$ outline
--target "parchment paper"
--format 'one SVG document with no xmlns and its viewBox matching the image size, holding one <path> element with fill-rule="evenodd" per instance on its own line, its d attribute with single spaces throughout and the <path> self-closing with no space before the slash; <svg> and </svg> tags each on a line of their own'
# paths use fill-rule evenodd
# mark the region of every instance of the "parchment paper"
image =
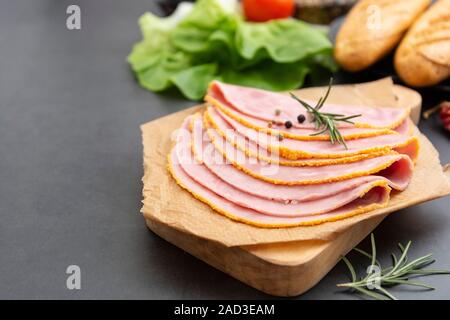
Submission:
<svg viewBox="0 0 450 320">
<path fill-rule="evenodd" d="M 450 194 L 450 169 L 445 174 L 440 163 L 438 153 L 426 137 L 415 128 L 415 132 L 420 138 L 421 147 L 412 180 L 407 190 L 400 193 L 392 193 L 388 207 L 335 222 L 330 222 L 315 226 L 273 229 L 260 228 L 233 221 L 215 212 L 207 205 L 195 199 L 186 191 L 182 189 L 176 184 L 167 171 L 167 155 L 171 147 L 171 133 L 181 125 L 182 121 L 186 116 L 202 109 L 205 106 L 197 106 L 159 119 L 145 124 L 141 126 L 144 150 L 143 205 L 141 211 L 146 219 L 152 219 L 166 224 L 181 231 L 193 234 L 199 237 L 215 241 L 227 246 L 236 246 L 315 239 L 330 240 L 342 231 L 363 220 L 379 215 L 385 215 L 403 208 Z M 392 106 L 397 104 L 392 91 L 392 82 L 389 78 L 377 81 L 363 84 L 347 86 L 334 86 L 328 100 L 335 103 L 362 104 L 377 106 Z M 297 92 L 307 98 L 312 98 L 316 99 L 323 94 L 323 90 L 311 89 L 302 89 Z"/>
</svg>

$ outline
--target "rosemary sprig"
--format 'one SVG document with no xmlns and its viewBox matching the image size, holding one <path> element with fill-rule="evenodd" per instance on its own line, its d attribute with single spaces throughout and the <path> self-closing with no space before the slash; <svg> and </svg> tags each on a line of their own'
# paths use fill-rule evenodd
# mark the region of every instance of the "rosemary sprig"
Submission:
<svg viewBox="0 0 450 320">
<path fill-rule="evenodd" d="M 377 272 L 368 272 L 368 276 L 362 277 L 358 280 L 355 269 L 349 260 L 344 256 L 342 259 L 350 271 L 352 281 L 347 283 L 339 284 L 337 286 L 346 288 L 366 295 L 378 300 L 384 300 L 388 299 L 397 300 L 385 287 L 390 287 L 396 285 L 407 285 L 419 287 L 431 290 L 436 289 L 428 285 L 420 282 L 409 280 L 412 278 L 429 275 L 444 274 L 450 274 L 450 270 L 426 269 L 422 269 L 435 262 L 431 253 L 408 262 L 408 252 L 411 246 L 410 240 L 405 247 L 399 243 L 398 245 L 401 253 L 399 258 L 392 252 L 392 266 L 383 269 L 376 258 L 376 246 L 374 236 L 372 232 L 371 237 L 372 254 L 358 248 L 353 249 L 371 260 L 371 267 L 378 267 Z"/>
<path fill-rule="evenodd" d="M 337 127 L 336 122 L 342 122 L 354 124 L 351 120 L 362 115 L 361 114 L 355 115 L 347 116 L 340 114 L 329 113 L 321 112 L 320 111 L 329 95 L 331 88 L 333 79 L 331 78 L 326 92 L 324 96 L 319 99 L 315 107 L 313 107 L 306 102 L 302 100 L 292 93 L 290 93 L 291 97 L 300 103 L 307 111 L 311 118 L 311 122 L 315 122 L 315 129 L 320 131 L 316 133 L 311 134 L 311 136 L 316 136 L 328 132 L 330 137 L 331 144 L 338 143 L 344 145 L 345 148 L 348 149 L 345 141 L 343 137 Z"/>
</svg>

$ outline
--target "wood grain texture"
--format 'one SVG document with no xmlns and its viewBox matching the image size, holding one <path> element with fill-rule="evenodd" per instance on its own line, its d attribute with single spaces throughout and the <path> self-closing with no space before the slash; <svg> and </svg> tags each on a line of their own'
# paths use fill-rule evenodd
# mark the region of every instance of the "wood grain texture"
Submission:
<svg viewBox="0 0 450 320">
<path fill-rule="evenodd" d="M 395 195 L 389 208 L 343 220 L 311 227 L 300 227 L 280 229 L 263 229 L 235 222 L 215 212 L 206 205 L 196 200 L 178 186 L 168 174 L 166 168 L 166 158 L 171 142 L 169 136 L 181 123 L 185 116 L 200 110 L 205 106 L 197 106 L 151 122 L 142 126 L 144 142 L 144 198 L 142 212 L 150 229 L 163 238 L 211 265 L 261 291 L 278 296 L 294 296 L 304 292 L 316 284 L 339 260 L 340 256 L 346 253 L 365 237 L 392 211 L 441 196 L 450 194 L 450 186 L 449 177 L 444 175 L 436 151 L 428 140 L 417 132 L 420 137 L 422 145 L 417 168 L 412 184 L 407 191 Z M 391 105 L 397 101 L 411 101 L 406 97 L 396 100 L 392 83 L 385 79 L 374 83 L 346 86 L 337 86 L 333 91 L 334 101 L 341 101 L 352 96 L 359 101 L 367 100 L 367 96 L 378 97 L 383 105 Z M 315 89 L 302 89 L 298 93 L 312 98 L 321 94 L 323 90 Z M 372 93 L 371 86 L 375 92 L 382 87 L 390 92 Z M 428 187 L 433 180 L 433 188 Z"/>
<path fill-rule="evenodd" d="M 347 232 L 341 234 L 332 241 L 313 240 L 235 247 L 227 247 L 216 242 L 201 238 L 175 229 L 163 223 L 147 219 L 147 225 L 151 230 L 164 239 L 205 262 L 254 288 L 271 295 L 287 297 L 300 295 L 318 283 L 337 263 L 342 255 L 344 255 L 363 239 L 383 220 L 385 216 L 379 216 L 365 221 L 357 225 Z"/>
<path fill-rule="evenodd" d="M 397 103 L 402 106 L 406 106 L 411 108 L 411 112 L 410 117 L 414 124 L 418 125 L 421 117 L 421 113 L 422 99 L 421 95 L 416 91 L 406 87 L 399 85 L 393 85 L 393 91 L 397 100 Z"/>
</svg>

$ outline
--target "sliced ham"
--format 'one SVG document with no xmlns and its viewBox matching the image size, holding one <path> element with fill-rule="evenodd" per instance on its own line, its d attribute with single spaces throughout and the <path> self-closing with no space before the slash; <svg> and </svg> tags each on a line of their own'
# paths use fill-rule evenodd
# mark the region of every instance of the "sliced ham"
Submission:
<svg viewBox="0 0 450 320">
<path fill-rule="evenodd" d="M 210 95 L 209 95 L 204 98 L 208 102 L 213 106 L 247 127 L 267 132 L 273 134 L 282 134 L 286 137 L 299 140 L 329 140 L 329 135 L 325 133 L 318 135 L 312 135 L 313 133 L 317 133 L 317 130 L 310 128 L 302 128 L 294 127 L 287 129 L 282 122 L 275 123 L 262 120 L 249 116 L 238 111 L 229 106 L 226 102 L 221 101 Z M 345 127 L 340 129 L 342 136 L 347 140 L 373 136 L 385 134 L 394 132 L 390 129 L 359 128 L 357 127 Z"/>
<path fill-rule="evenodd" d="M 207 204 L 216 211 L 234 220 L 250 224 L 261 227 L 289 227 L 301 225 L 312 225 L 341 219 L 382 207 L 386 205 L 389 197 L 389 189 L 385 184 L 375 185 L 369 189 L 361 190 L 361 193 L 353 201 L 349 200 L 352 196 L 342 194 L 341 202 L 346 204 L 336 209 L 321 214 L 311 215 L 307 215 L 302 211 L 293 215 L 294 211 L 285 214 L 288 216 L 264 214 L 255 210 L 229 200 L 225 196 L 235 199 L 236 191 L 230 186 L 226 184 L 226 189 L 222 189 L 224 182 L 210 173 L 206 167 L 199 164 L 196 168 L 200 170 L 195 177 L 202 183 L 196 181 L 185 170 L 181 164 L 186 163 L 187 159 L 185 156 L 180 157 L 180 155 L 186 155 L 189 149 L 189 144 L 182 140 L 172 150 L 169 156 L 169 171 L 179 186 L 187 190 L 197 199 Z M 252 200 L 246 200 L 241 197 L 244 202 L 250 206 L 259 208 L 262 204 L 263 199 L 259 197 L 256 203 Z M 284 206 L 293 208 L 295 205 L 289 204 Z M 211 187 L 206 187 L 205 183 Z M 272 208 L 274 211 L 279 209 Z"/>
<path fill-rule="evenodd" d="M 226 161 L 220 153 L 214 153 L 215 148 L 210 142 L 209 136 L 204 134 L 201 122 L 194 118 L 192 127 L 193 133 L 192 149 L 197 160 L 201 162 L 212 172 L 221 179 L 237 189 L 264 198 L 282 202 L 297 201 L 304 201 L 326 197 L 358 186 L 365 183 L 371 183 L 378 180 L 383 180 L 391 187 L 397 190 L 404 190 L 407 186 L 411 177 L 410 171 L 403 172 L 389 173 L 384 176 L 375 175 L 363 176 L 336 182 L 321 184 L 299 185 L 283 185 L 270 183 L 247 174 Z"/>
<path fill-rule="evenodd" d="M 324 112 L 341 113 L 347 115 L 362 113 L 356 126 L 340 126 L 339 130 L 346 140 L 347 148 L 340 144 L 332 144 L 328 135 L 309 136 L 317 132 L 308 121 L 300 125 L 296 121 L 298 114 L 305 114 L 303 107 L 290 97 L 266 91 L 222 84 L 216 81 L 210 87 L 206 100 L 213 104 L 203 112 L 186 118 L 176 135 L 177 141 L 169 156 L 168 169 L 177 184 L 219 213 L 231 219 L 260 227 L 272 228 L 314 225 L 338 220 L 386 206 L 392 189 L 398 192 L 407 188 L 413 173 L 413 159 L 418 158 L 418 139 L 411 135 L 413 127 L 407 117 L 409 111 L 393 108 L 354 107 L 328 104 L 323 107 Z M 289 129 L 280 124 L 289 119 L 295 126 Z M 275 110 L 279 110 L 280 114 L 275 116 Z"/>
<path fill-rule="evenodd" d="M 180 164 L 183 169 L 193 180 L 227 200 L 239 205 L 268 215 L 286 217 L 296 217 L 321 214 L 331 211 L 346 205 L 363 196 L 375 187 L 382 187 L 386 188 L 386 193 L 390 192 L 385 179 L 378 179 L 373 181 L 360 184 L 337 193 L 331 194 L 327 197 L 323 197 L 309 201 L 298 201 L 286 203 L 279 202 L 256 196 L 242 191 L 229 184 L 214 174 L 204 165 L 193 160 L 192 154 L 189 161 L 181 161 Z M 178 146 L 183 155 L 190 149 L 189 144 L 183 144 L 179 143 Z"/>
<path fill-rule="evenodd" d="M 395 153 L 391 153 L 363 161 L 318 167 L 310 166 L 297 168 L 280 165 L 275 165 L 249 157 L 220 136 L 215 130 L 208 129 L 206 135 L 203 129 L 203 122 L 197 116 L 193 121 L 192 127 L 193 131 L 193 148 L 198 159 L 202 161 L 215 173 L 225 180 L 230 177 L 240 176 L 234 184 L 238 188 L 239 179 L 249 175 L 272 185 L 298 185 L 298 187 L 312 184 L 329 182 L 367 176 L 367 174 L 377 173 L 378 177 L 388 179 L 389 185 L 396 190 L 405 190 L 412 176 L 413 163 L 407 156 Z M 235 167 L 240 170 L 230 170 Z M 233 166 L 226 165 L 233 164 Z"/>
<path fill-rule="evenodd" d="M 378 173 L 378 175 L 384 176 L 393 182 L 393 184 L 403 186 L 405 181 L 409 181 L 412 174 L 413 164 L 411 160 L 408 156 L 399 154 L 388 154 L 351 163 L 328 165 L 319 167 L 309 166 L 299 166 L 293 167 L 285 166 L 263 162 L 255 158 L 248 157 L 242 150 L 236 148 L 219 134 L 214 130 L 208 130 L 206 137 L 202 130 L 202 120 L 197 117 L 194 122 L 194 147 L 202 151 L 196 152 L 202 155 L 202 160 L 206 162 L 220 163 L 223 156 L 227 161 L 246 173 L 254 177 L 274 184 L 295 185 L 302 185 L 324 183 L 338 181 Z"/>
<path fill-rule="evenodd" d="M 208 106 L 207 111 L 207 118 L 212 126 L 223 136 L 228 138 L 229 142 L 237 134 L 241 135 L 257 144 L 259 146 L 285 158 L 291 159 L 316 158 L 316 159 L 348 157 L 360 154 L 376 154 L 385 153 L 390 150 L 400 152 L 410 156 L 413 160 L 417 158 L 418 150 L 418 139 L 414 136 L 407 136 L 392 132 L 392 133 L 383 135 L 346 141 L 347 149 L 338 143 L 333 144 L 329 141 L 304 141 L 287 138 L 283 138 L 281 141 L 275 136 L 246 127 L 219 110 Z"/>
<path fill-rule="evenodd" d="M 214 81 L 210 85 L 207 96 L 213 98 L 223 104 L 225 104 L 239 112 L 248 116 L 268 122 L 274 120 L 283 123 L 290 120 L 296 128 L 313 128 L 313 124 L 307 121 L 301 124 L 297 123 L 297 116 L 301 114 L 307 116 L 306 109 L 290 96 L 278 93 L 252 88 L 233 85 L 222 83 L 218 81 Z M 381 106 L 377 108 L 365 106 L 350 106 L 325 103 L 321 111 L 330 113 L 341 114 L 348 116 L 360 114 L 362 115 L 355 119 L 355 127 L 382 128 L 392 129 L 400 125 L 409 116 L 409 110 L 402 108 L 394 108 L 385 106 Z M 339 127 L 352 127 L 353 125 L 345 123 L 339 123 Z M 316 102 L 308 101 L 313 107 Z"/>
<path fill-rule="evenodd" d="M 403 135 L 410 135 L 412 134 L 412 130 L 411 121 L 409 118 L 407 118 L 397 127 L 393 130 Z"/>
<path fill-rule="evenodd" d="M 248 157 L 255 157 L 266 162 L 289 166 L 320 166 L 334 164 L 355 162 L 360 160 L 378 156 L 388 153 L 390 150 L 386 150 L 378 152 L 368 153 L 338 158 L 305 159 L 294 160 L 280 156 L 277 151 L 270 151 L 262 145 L 257 144 L 257 139 L 251 140 L 241 134 L 232 127 L 227 121 L 217 114 L 217 111 L 210 107 L 204 112 L 204 122 L 208 128 L 210 127 L 209 123 L 214 123 L 216 128 L 221 135 L 237 148 L 245 152 Z M 279 143 L 276 140 L 275 143 Z"/>
</svg>

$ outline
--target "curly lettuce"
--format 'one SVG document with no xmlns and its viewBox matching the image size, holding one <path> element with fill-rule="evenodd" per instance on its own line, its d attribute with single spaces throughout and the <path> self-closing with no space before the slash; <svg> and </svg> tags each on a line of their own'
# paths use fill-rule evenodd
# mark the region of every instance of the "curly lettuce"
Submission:
<svg viewBox="0 0 450 320">
<path fill-rule="evenodd" d="M 306 75 L 325 70 L 335 71 L 336 65 L 332 57 L 332 46 L 325 33 L 306 23 L 292 19 L 275 20 L 263 23 L 245 22 L 237 10 L 237 1 L 199 0 L 194 4 L 188 3 L 181 3 L 173 15 L 162 19 L 151 13 L 146 13 L 138 20 L 144 39 L 135 45 L 127 58 L 141 86 L 155 92 L 166 90 L 174 86 L 178 88 L 185 97 L 192 100 L 199 100 L 205 95 L 209 82 L 215 79 L 230 83 L 251 86 L 276 91 L 291 90 L 302 86 Z"/>
</svg>

